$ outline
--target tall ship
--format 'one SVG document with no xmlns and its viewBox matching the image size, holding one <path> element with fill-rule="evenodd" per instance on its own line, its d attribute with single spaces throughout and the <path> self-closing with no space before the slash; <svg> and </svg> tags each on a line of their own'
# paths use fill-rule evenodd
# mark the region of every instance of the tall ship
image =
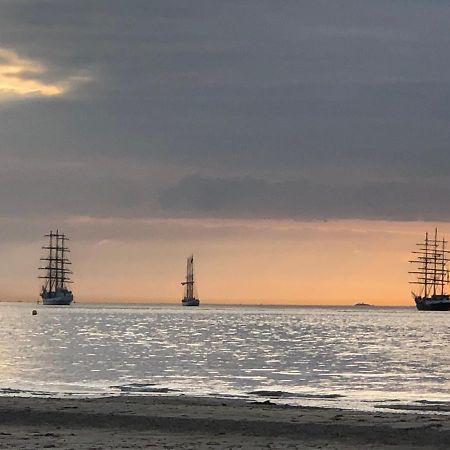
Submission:
<svg viewBox="0 0 450 450">
<path fill-rule="evenodd" d="M 67 256 L 70 251 L 67 245 L 68 239 L 65 234 L 61 233 L 57 229 L 56 233 L 52 231 L 44 237 L 48 238 L 48 244 L 42 248 L 46 253 L 44 257 L 40 258 L 44 265 L 38 269 L 43 271 L 43 275 L 38 277 L 45 280 L 41 290 L 40 296 L 44 305 L 70 305 L 73 300 L 73 292 L 67 287 L 71 283 L 70 276 L 72 272 L 68 267 L 71 263 Z"/>
<path fill-rule="evenodd" d="M 413 252 L 415 259 L 409 262 L 415 265 L 415 270 L 409 272 L 418 278 L 414 281 L 409 283 L 419 285 L 419 293 L 413 292 L 412 293 L 417 309 L 423 311 L 446 311 L 450 310 L 450 296 L 444 291 L 449 281 L 448 259 L 449 252 L 446 248 L 448 241 L 438 238 L 438 231 L 435 229 L 434 237 L 430 238 L 427 232 L 423 242 L 416 244 L 418 248 Z"/>
<path fill-rule="evenodd" d="M 194 277 L 194 261 L 193 254 L 187 258 L 187 263 L 186 280 L 181 283 L 184 287 L 184 296 L 182 300 L 182 306 L 199 306 L 200 302 L 198 298 L 195 294 Z"/>
</svg>

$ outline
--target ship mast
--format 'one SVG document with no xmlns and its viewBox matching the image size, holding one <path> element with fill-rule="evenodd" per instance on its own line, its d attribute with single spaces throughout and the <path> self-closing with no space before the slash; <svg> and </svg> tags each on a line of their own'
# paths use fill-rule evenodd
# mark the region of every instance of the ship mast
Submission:
<svg viewBox="0 0 450 450">
<path fill-rule="evenodd" d="M 65 255 L 70 251 L 66 245 L 67 238 L 65 234 L 60 233 L 57 229 L 55 234 L 52 230 L 49 234 L 45 235 L 49 240 L 48 245 L 41 248 L 47 252 L 47 255 L 39 259 L 46 262 L 44 266 L 38 268 L 44 271 L 44 275 L 37 277 L 45 280 L 43 288 L 47 293 L 54 293 L 61 290 L 66 289 L 66 284 L 71 283 L 70 276 L 73 272 L 66 267 L 71 264 L 71 263 Z"/>
<path fill-rule="evenodd" d="M 441 263 L 441 271 L 442 275 L 441 282 L 441 295 L 445 294 L 444 293 L 444 286 L 447 281 L 448 284 L 448 270 L 446 270 L 446 263 L 445 258 L 442 258 Z M 446 254 L 445 245 L 446 242 L 444 238 L 442 240 L 442 254 L 444 255 Z"/>
<path fill-rule="evenodd" d="M 187 260 L 186 281 L 182 282 L 181 284 L 185 286 L 186 286 L 185 298 L 191 299 L 194 298 L 194 274 L 193 255 L 187 258 Z"/>
<path fill-rule="evenodd" d="M 424 288 L 424 292 L 425 290 L 424 296 L 427 297 L 427 288 L 428 278 L 427 274 L 428 270 L 428 232 L 426 232 L 425 249 L 425 256 L 424 267 L 425 273 Z"/>
<path fill-rule="evenodd" d="M 429 239 L 428 233 L 426 233 L 424 243 L 417 244 L 419 250 L 412 253 L 418 255 L 416 259 L 408 262 L 418 265 L 417 270 L 408 272 L 417 275 L 417 280 L 409 283 L 416 284 L 423 286 L 423 297 L 426 298 L 432 295 L 437 295 L 437 290 L 440 286 L 440 294 L 444 296 L 444 288 L 448 281 L 448 274 L 447 263 L 449 260 L 448 256 L 449 252 L 446 248 L 446 239 L 438 240 L 437 227 L 434 234 L 434 239 Z"/>
<path fill-rule="evenodd" d="M 436 295 L 437 274 L 437 227 L 435 230 L 435 238 L 433 244 L 433 295 Z"/>
<path fill-rule="evenodd" d="M 64 289 L 66 283 L 71 283 L 69 277 L 72 272 L 65 267 L 71 263 L 66 256 L 66 253 L 70 252 L 69 248 L 66 245 L 66 243 L 69 239 L 63 233 L 59 237 L 60 241 L 59 250 L 59 276 L 58 283 L 59 281 L 58 289 Z"/>
</svg>

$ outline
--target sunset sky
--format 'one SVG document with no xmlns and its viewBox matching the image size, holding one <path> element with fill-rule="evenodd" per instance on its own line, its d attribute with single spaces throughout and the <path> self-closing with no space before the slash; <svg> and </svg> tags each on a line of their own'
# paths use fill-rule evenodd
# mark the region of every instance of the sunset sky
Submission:
<svg viewBox="0 0 450 450">
<path fill-rule="evenodd" d="M 154 0 L 3 0 L 0 7 L 0 300 L 36 300 L 39 292 L 37 269 L 45 232 L 58 228 L 71 236 L 76 301 L 180 301 L 186 256 L 194 252 L 200 298 L 204 302 L 318 304 L 350 304 L 360 300 L 376 304 L 411 305 L 408 258 L 414 245 L 437 226 L 442 233 L 450 236 L 450 57 L 450 3 L 441 1 L 297 0 L 188 1 Z"/>
</svg>

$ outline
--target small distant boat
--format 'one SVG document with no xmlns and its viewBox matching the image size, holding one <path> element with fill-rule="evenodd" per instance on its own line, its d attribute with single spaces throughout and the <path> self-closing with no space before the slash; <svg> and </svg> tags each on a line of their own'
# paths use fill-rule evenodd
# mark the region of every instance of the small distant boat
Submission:
<svg viewBox="0 0 450 450">
<path fill-rule="evenodd" d="M 429 238 L 428 233 L 426 233 L 424 242 L 417 244 L 419 250 L 412 252 L 417 255 L 417 258 L 409 262 L 417 265 L 417 270 L 408 272 L 417 276 L 417 280 L 409 283 L 420 285 L 420 293 L 411 292 L 418 310 L 425 311 L 446 311 L 450 310 L 450 296 L 445 292 L 445 288 L 449 281 L 449 271 L 447 265 L 449 252 L 446 248 L 447 241 L 443 238 L 438 240 L 438 231 L 436 227 L 434 235 L 434 238 Z"/>
<path fill-rule="evenodd" d="M 353 305 L 356 307 L 372 307 L 373 305 L 363 302 L 359 302 Z"/>
<path fill-rule="evenodd" d="M 194 261 L 193 254 L 187 258 L 187 265 L 186 280 L 181 283 L 185 288 L 184 296 L 182 300 L 182 306 L 199 306 L 200 302 L 198 298 L 197 298 L 195 294 L 194 283 Z"/>
<path fill-rule="evenodd" d="M 73 272 L 66 267 L 71 264 L 66 255 L 70 251 L 66 245 L 68 238 L 57 230 L 55 234 L 52 230 L 47 236 L 49 245 L 42 247 L 48 253 L 40 260 L 45 262 L 43 267 L 38 268 L 45 273 L 40 278 L 45 280 L 41 290 L 40 296 L 42 300 L 43 305 L 70 305 L 73 300 L 73 292 L 66 287 L 71 282 L 70 276 Z"/>
</svg>

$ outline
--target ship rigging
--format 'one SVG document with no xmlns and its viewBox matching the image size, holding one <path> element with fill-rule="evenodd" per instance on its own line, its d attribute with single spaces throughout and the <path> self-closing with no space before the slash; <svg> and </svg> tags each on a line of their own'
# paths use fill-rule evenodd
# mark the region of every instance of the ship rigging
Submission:
<svg viewBox="0 0 450 450">
<path fill-rule="evenodd" d="M 48 245 L 41 248 L 46 251 L 46 255 L 40 259 L 44 262 L 44 266 L 38 268 L 44 272 L 39 278 L 45 280 L 42 286 L 40 295 L 44 305 L 70 305 L 73 300 L 73 296 L 72 291 L 68 289 L 67 285 L 72 283 L 70 276 L 72 272 L 68 267 L 71 263 L 67 257 L 67 253 L 71 251 L 67 246 L 68 237 L 57 230 L 56 233 L 52 231 L 44 237 L 48 238 Z"/>
<path fill-rule="evenodd" d="M 185 292 L 182 301 L 182 306 L 199 306 L 200 302 L 198 298 L 195 294 L 194 269 L 194 259 L 193 254 L 187 258 L 186 280 L 181 283 L 185 288 Z"/>
<path fill-rule="evenodd" d="M 417 245 L 418 249 L 412 252 L 416 258 L 408 262 L 416 265 L 416 270 L 408 272 L 418 277 L 409 283 L 420 286 L 420 293 L 411 292 L 418 310 L 429 310 L 446 311 L 450 310 L 450 296 L 445 292 L 445 288 L 449 281 L 449 271 L 447 265 L 449 260 L 448 256 L 450 252 L 446 247 L 448 243 L 444 238 L 438 240 L 438 231 L 436 228 L 433 239 L 426 232 L 425 240 Z"/>
</svg>

